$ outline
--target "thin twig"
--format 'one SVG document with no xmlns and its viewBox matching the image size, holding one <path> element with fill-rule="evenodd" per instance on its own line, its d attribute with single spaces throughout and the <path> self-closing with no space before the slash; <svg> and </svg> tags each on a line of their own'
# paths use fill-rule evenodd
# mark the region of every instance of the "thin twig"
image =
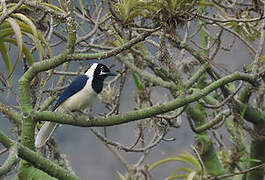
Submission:
<svg viewBox="0 0 265 180">
<path fill-rule="evenodd" d="M 257 76 L 259 68 L 261 65 L 260 57 L 264 48 L 265 32 L 265 19 L 263 19 L 261 25 L 261 33 L 258 46 L 257 49 L 254 59 L 252 69 L 255 77 L 256 76 Z M 265 1 L 264 3 L 264 13 L 265 11 Z"/>
<path fill-rule="evenodd" d="M 0 151 L 0 155 L 1 155 L 9 150 L 6 148 L 4 148 L 4 149 Z"/>
<path fill-rule="evenodd" d="M 245 19 L 240 19 L 232 18 L 228 18 L 224 20 L 211 17 L 202 15 L 197 13 L 196 16 L 197 16 L 201 18 L 213 21 L 214 23 L 216 22 L 223 23 L 234 22 L 239 23 L 243 23 L 256 22 L 261 20 L 265 18 L 265 16 L 257 17 L 259 18 Z"/>
<path fill-rule="evenodd" d="M 1 25 L 6 18 L 7 18 L 16 10 L 22 5 L 25 0 L 20 0 L 14 7 L 9 10 L 5 11 L 7 12 L 3 14 L 0 18 L 0 23 Z"/>
<path fill-rule="evenodd" d="M 199 163 L 201 168 L 201 172 L 200 179 L 202 180 L 204 176 L 205 170 L 205 168 L 202 160 L 199 153 L 193 145 L 191 145 L 191 147 L 196 156 L 197 159 Z"/>
<path fill-rule="evenodd" d="M 80 42 L 88 39 L 94 35 L 97 31 L 100 24 L 99 23 L 101 14 L 103 10 L 101 7 L 100 9 L 97 16 L 95 21 L 94 22 L 94 26 L 92 30 L 90 32 L 83 36 L 77 39 L 76 43 L 80 43 Z"/>
<path fill-rule="evenodd" d="M 50 16 L 50 22 L 49 31 L 47 37 L 47 42 L 50 42 L 51 40 L 51 38 L 54 30 L 53 26 L 54 28 L 53 24 L 54 20 L 53 22 L 53 18 L 54 17 Z"/>
<path fill-rule="evenodd" d="M 245 174 L 249 172 L 259 168 L 263 168 L 265 167 L 265 163 L 249 168 L 248 169 L 237 172 L 231 173 L 224 175 L 212 177 L 209 178 L 209 180 L 223 179 L 224 178 L 233 177 L 233 176 Z"/>
<path fill-rule="evenodd" d="M 215 22 L 215 24 L 219 26 L 225 30 L 229 32 L 240 39 L 248 48 L 249 49 L 251 54 L 254 56 L 256 53 L 256 51 L 254 47 L 251 46 L 253 45 L 250 45 L 248 41 L 247 41 L 239 34 L 231 29 L 230 29 L 219 23 Z"/>
<path fill-rule="evenodd" d="M 200 104 L 207 108 L 216 109 L 217 109 L 223 106 L 232 98 L 238 93 L 241 88 L 243 84 L 243 81 L 240 81 L 240 83 L 238 87 L 235 91 L 226 98 L 219 104 L 215 105 L 206 104 L 201 101 L 199 101 Z"/>
<path fill-rule="evenodd" d="M 16 142 L 14 145 L 12 145 L 9 149 L 9 153 L 8 157 L 4 163 L 0 166 L 0 179 L 4 178 L 4 176 L 5 176 L 11 171 L 13 170 L 16 165 L 19 161 L 18 154 L 18 147 Z"/>
<path fill-rule="evenodd" d="M 165 134 L 159 135 L 157 135 L 158 137 L 154 142 L 143 148 L 131 149 L 130 148 L 123 145 L 117 142 L 110 140 L 106 138 L 95 128 L 90 128 L 91 131 L 101 140 L 105 143 L 116 147 L 117 148 L 126 152 L 144 152 L 150 149 L 151 149 L 157 145 L 158 145 L 159 142 L 164 138 Z"/>
</svg>

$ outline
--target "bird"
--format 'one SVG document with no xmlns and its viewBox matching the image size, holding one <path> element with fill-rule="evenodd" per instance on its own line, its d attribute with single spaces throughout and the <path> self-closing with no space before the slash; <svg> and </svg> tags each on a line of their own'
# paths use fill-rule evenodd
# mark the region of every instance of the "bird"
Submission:
<svg viewBox="0 0 265 180">
<path fill-rule="evenodd" d="M 95 97 L 102 91 L 103 87 L 103 83 L 106 78 L 110 76 L 114 76 L 117 74 L 109 70 L 107 66 L 101 63 L 94 63 L 89 68 L 86 73 L 79 76 L 65 89 L 59 97 L 52 110 L 52 111 L 62 113 L 67 113 L 80 112 L 85 109 L 91 106 L 92 104 L 93 97 Z M 35 139 L 35 147 L 40 148 L 44 146 L 51 137 L 58 126 L 58 123 L 46 121 L 40 129 Z"/>
</svg>

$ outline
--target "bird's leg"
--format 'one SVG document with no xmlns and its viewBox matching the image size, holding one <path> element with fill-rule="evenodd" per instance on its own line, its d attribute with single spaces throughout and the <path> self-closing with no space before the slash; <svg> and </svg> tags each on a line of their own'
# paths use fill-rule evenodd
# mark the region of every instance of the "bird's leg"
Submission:
<svg viewBox="0 0 265 180">
<path fill-rule="evenodd" d="M 93 117 L 94 116 L 90 113 L 86 111 L 78 110 L 72 111 L 67 108 L 65 108 L 67 114 L 71 115 L 73 117 L 84 115 L 89 117 L 89 119 L 92 119 Z"/>
<path fill-rule="evenodd" d="M 85 111 L 79 110 L 77 111 L 75 111 L 79 113 L 79 115 L 84 115 L 89 117 L 90 120 L 91 118 L 92 120 L 93 116 L 91 113 L 84 110 Z"/>
<path fill-rule="evenodd" d="M 75 113 L 70 110 L 71 109 L 65 108 L 67 114 L 68 114 L 74 117 L 76 116 Z"/>
</svg>

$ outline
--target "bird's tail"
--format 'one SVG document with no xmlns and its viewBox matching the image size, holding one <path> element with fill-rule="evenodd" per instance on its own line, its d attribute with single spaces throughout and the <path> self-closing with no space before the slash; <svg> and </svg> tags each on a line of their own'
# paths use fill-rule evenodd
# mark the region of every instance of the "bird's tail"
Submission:
<svg viewBox="0 0 265 180">
<path fill-rule="evenodd" d="M 58 125 L 58 123 L 52 122 L 45 122 L 38 133 L 37 134 L 35 141 L 35 147 L 38 148 L 39 148 L 43 147 L 53 134 Z"/>
</svg>

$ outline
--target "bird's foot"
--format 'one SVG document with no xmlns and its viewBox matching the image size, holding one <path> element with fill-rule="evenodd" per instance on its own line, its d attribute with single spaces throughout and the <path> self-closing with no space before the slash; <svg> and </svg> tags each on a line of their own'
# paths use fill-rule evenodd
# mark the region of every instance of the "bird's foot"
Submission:
<svg viewBox="0 0 265 180">
<path fill-rule="evenodd" d="M 68 114 L 74 117 L 77 115 L 73 114 L 75 113 L 69 110 L 69 109 L 65 108 L 67 114 Z"/>
<path fill-rule="evenodd" d="M 75 112 L 77 115 L 78 116 L 84 115 L 89 117 L 90 120 L 91 118 L 92 120 L 93 116 L 91 113 L 83 111 L 75 111 Z"/>
</svg>

